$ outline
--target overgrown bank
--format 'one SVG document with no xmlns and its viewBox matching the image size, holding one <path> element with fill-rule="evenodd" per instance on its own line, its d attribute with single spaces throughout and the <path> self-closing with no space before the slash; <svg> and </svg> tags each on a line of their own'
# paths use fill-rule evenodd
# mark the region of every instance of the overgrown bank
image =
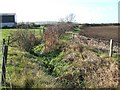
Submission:
<svg viewBox="0 0 120 90">
<path fill-rule="evenodd" d="M 19 34 L 20 37 L 24 37 L 26 41 L 22 42 L 23 39 L 18 39 L 16 39 L 20 41 L 15 41 L 12 46 L 12 47 L 9 48 L 9 53 L 8 60 L 7 69 L 11 78 L 11 79 L 7 80 L 8 83 L 12 83 L 15 87 L 23 87 L 50 88 L 55 88 L 59 87 L 66 88 L 83 88 L 81 87 L 93 88 L 102 87 L 100 88 L 107 87 L 118 87 L 119 85 L 119 68 L 118 70 L 119 64 L 119 59 L 116 57 L 120 55 L 118 55 L 114 54 L 114 57 L 109 58 L 106 53 L 103 52 L 86 46 L 82 46 L 81 43 L 75 42 L 72 38 L 72 33 L 58 32 L 63 34 L 57 36 L 60 38 L 53 39 L 55 36 L 57 32 L 54 32 L 54 28 L 53 28 L 48 29 L 52 31 L 52 33 L 47 33 L 46 36 L 43 35 L 37 38 L 37 36 L 32 33 L 25 34 L 23 30 L 21 34 Z M 34 39 L 36 41 L 37 39 L 38 43 L 34 43 Z M 45 39 L 40 39 L 45 36 Z M 23 42 L 27 42 L 27 40 L 30 44 Z M 28 48 L 28 46 L 29 45 L 32 47 Z M 28 49 L 23 48 L 26 46 Z M 18 34 L 17 33 L 17 38 L 18 38 Z M 55 31 L 57 27 L 55 27 Z M 33 40 L 33 42 L 30 41 Z M 25 35 L 26 37 L 23 36 Z"/>
</svg>

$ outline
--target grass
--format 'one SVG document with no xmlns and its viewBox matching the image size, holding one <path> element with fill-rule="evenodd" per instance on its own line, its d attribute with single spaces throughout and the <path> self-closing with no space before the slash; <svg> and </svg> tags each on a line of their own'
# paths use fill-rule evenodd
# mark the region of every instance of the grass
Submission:
<svg viewBox="0 0 120 90">
<path fill-rule="evenodd" d="M 18 29 L 2 29 L 2 38 L 3 38 L 7 39 L 10 34 L 11 33 L 17 30 Z"/>
<path fill-rule="evenodd" d="M 114 53 L 113 52 L 112 57 L 109 57 L 109 51 L 100 50 L 95 48 L 87 48 L 90 50 L 96 53 L 98 57 L 105 59 L 106 58 L 111 58 L 111 60 L 120 61 L 120 54 Z"/>
<path fill-rule="evenodd" d="M 72 32 L 67 32 L 60 37 L 60 41 L 65 42 L 70 41 L 72 38 Z"/>
<path fill-rule="evenodd" d="M 7 67 L 7 83 L 12 83 L 14 87 L 18 87 L 25 88 L 23 87 L 36 88 L 48 88 L 55 87 L 53 88 L 57 87 L 57 84 L 59 84 L 55 81 L 55 77 L 52 76 L 47 74 L 47 73 L 43 71 L 41 67 L 41 63 L 39 61 L 38 57 L 37 57 L 33 55 L 28 52 L 25 52 L 21 50 L 16 47 L 9 47 Z M 9 79 L 10 78 L 12 79 Z"/>
<path fill-rule="evenodd" d="M 2 29 L 1 33 L 2 31 L 2 38 L 3 38 L 7 39 L 10 34 L 18 30 L 16 29 Z M 42 29 L 28 29 L 29 31 L 33 33 L 37 36 L 38 36 L 43 32 L 39 31 Z M 24 30 L 24 29 L 23 28 L 23 30 Z"/>
<path fill-rule="evenodd" d="M 78 33 L 82 30 L 78 27 L 77 27 L 73 29 L 74 34 L 75 33 Z"/>
</svg>

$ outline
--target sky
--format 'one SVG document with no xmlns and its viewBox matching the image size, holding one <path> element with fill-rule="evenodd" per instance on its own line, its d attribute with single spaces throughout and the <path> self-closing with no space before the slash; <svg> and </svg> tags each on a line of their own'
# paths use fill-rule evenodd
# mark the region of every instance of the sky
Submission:
<svg viewBox="0 0 120 90">
<path fill-rule="evenodd" d="M 63 18 L 72 13 L 75 15 L 75 21 L 79 23 L 117 23 L 118 21 L 118 4 L 119 0 L 0 0 L 0 13 L 16 13 L 16 21 L 19 22 L 31 22 L 48 21 L 59 21 L 61 17 L 62 18 Z"/>
</svg>

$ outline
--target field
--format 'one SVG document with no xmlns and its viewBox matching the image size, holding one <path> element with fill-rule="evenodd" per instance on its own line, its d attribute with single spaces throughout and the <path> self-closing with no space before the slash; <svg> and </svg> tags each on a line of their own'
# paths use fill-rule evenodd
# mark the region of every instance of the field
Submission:
<svg viewBox="0 0 120 90">
<path fill-rule="evenodd" d="M 86 27 L 81 30 L 80 34 L 85 35 L 85 36 L 99 39 L 108 40 L 113 39 L 113 40 L 118 42 L 119 41 L 120 42 L 118 39 L 118 37 L 120 34 L 120 33 L 117 32 L 120 32 L 120 29 L 119 31 L 118 26 L 97 26 L 91 27 L 93 26 L 89 27 Z"/>
<path fill-rule="evenodd" d="M 7 87 L 18 88 L 70 88 L 93 87 L 91 88 L 98 87 L 116 87 L 119 85 L 113 80 L 118 78 L 119 77 L 115 74 L 118 72 L 116 68 L 117 66 L 116 62 L 120 60 L 120 55 L 114 54 L 113 53 L 113 57 L 109 58 L 108 53 L 97 50 L 93 48 L 87 47 L 82 46 L 80 43 L 76 43 L 72 38 L 72 33 L 85 33 L 85 35 L 92 36 L 99 38 L 102 37 L 106 38 L 105 36 L 107 36 L 100 30 L 105 31 L 102 29 L 106 28 L 107 32 L 106 30 L 106 35 L 108 30 L 109 29 L 112 37 L 113 37 L 115 41 L 117 37 L 113 35 L 117 35 L 116 31 L 117 27 L 112 28 L 111 26 L 108 27 L 88 27 L 83 29 L 85 30 L 80 30 L 79 28 L 75 28 L 73 31 L 65 33 L 59 38 L 59 42 L 57 46 L 49 52 L 45 52 L 45 43 L 46 42 L 42 41 L 37 45 L 33 46 L 30 51 L 26 51 L 26 50 L 20 48 L 20 46 L 16 46 L 16 42 L 12 44 L 9 45 L 8 50 L 8 58 L 6 68 L 6 81 Z M 16 29 L 3 29 L 2 32 L 2 38 L 4 38 L 7 40 L 8 36 L 12 34 L 9 34 L 18 30 Z M 33 33 L 39 40 L 43 34 L 43 32 L 39 29 L 29 29 L 29 31 Z M 108 40 L 110 36 L 108 33 L 107 37 Z M 101 82 L 103 84 L 97 84 L 97 82 Z M 27 35 L 25 34 L 27 33 L 20 33 L 24 35 L 23 36 Z M 25 42 L 20 43 L 24 45 Z M 113 29 L 115 29 L 114 33 L 113 34 Z M 26 44 L 26 45 L 30 46 L 27 43 Z M 84 74 L 84 71 L 88 71 L 86 72 Z M 95 33 L 95 32 L 99 32 L 100 33 Z M 112 80 L 110 79 L 108 78 L 112 78 Z M 113 73 L 108 73 L 111 72 Z M 27 42 L 27 38 L 26 41 Z"/>
</svg>

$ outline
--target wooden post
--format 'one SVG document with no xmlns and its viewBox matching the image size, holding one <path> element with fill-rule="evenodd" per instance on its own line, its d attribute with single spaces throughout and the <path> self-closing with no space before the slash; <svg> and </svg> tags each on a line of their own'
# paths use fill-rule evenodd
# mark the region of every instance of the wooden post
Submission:
<svg viewBox="0 0 120 90">
<path fill-rule="evenodd" d="M 5 39 L 3 39 L 3 46 L 5 43 Z"/>
<path fill-rule="evenodd" d="M 3 48 L 3 55 L 5 59 L 5 64 L 7 64 L 7 59 L 8 49 L 8 45 L 4 45 Z"/>
<path fill-rule="evenodd" d="M 4 85 L 6 78 L 6 72 L 5 59 L 3 55 L 2 62 L 2 67 L 1 80 L 1 85 L 4 86 L 5 84 Z"/>
<path fill-rule="evenodd" d="M 8 38 L 8 44 L 9 46 L 10 37 L 9 35 Z"/>
<path fill-rule="evenodd" d="M 113 40 L 111 38 L 110 42 L 110 46 L 109 57 L 112 57 L 113 45 Z"/>
<path fill-rule="evenodd" d="M 75 34 L 73 32 L 72 34 L 72 39 L 74 39 L 75 38 Z"/>
<path fill-rule="evenodd" d="M 1 63 L 2 67 L 1 78 L 1 85 L 4 86 L 6 81 L 6 69 L 7 59 L 8 49 L 8 45 L 5 45 L 5 39 L 3 39 L 3 45 L 2 50 L 3 54 L 2 61 L 2 65 Z"/>
</svg>

